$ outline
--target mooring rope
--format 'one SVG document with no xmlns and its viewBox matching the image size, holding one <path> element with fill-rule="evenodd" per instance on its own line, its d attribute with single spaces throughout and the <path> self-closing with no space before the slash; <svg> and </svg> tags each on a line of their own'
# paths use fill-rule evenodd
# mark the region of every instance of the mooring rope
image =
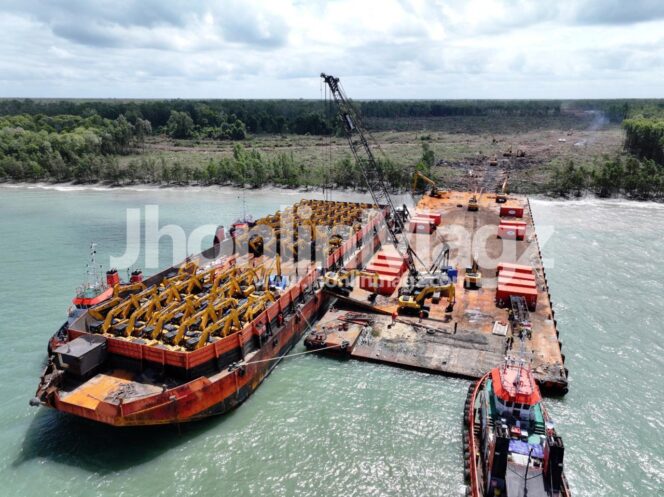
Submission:
<svg viewBox="0 0 664 497">
<path fill-rule="evenodd" d="M 318 352 L 325 350 L 336 348 L 341 348 L 343 345 L 333 345 L 331 346 L 325 347 L 317 349 L 308 350 L 308 351 L 301 352 L 265 359 L 241 363 L 240 366 L 244 366 L 246 365 L 272 361 L 285 359 L 288 358 Z"/>
</svg>

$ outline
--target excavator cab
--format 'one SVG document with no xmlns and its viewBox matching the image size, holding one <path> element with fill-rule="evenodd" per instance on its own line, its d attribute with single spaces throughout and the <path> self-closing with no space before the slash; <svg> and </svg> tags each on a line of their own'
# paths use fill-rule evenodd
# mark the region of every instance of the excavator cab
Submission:
<svg viewBox="0 0 664 497">
<path fill-rule="evenodd" d="M 478 289 L 482 287 L 482 277 L 477 260 L 473 258 L 471 266 L 466 268 L 464 280 L 464 289 Z"/>
<path fill-rule="evenodd" d="M 334 293 L 347 297 L 353 290 L 353 286 L 350 280 L 354 277 L 372 278 L 374 286 L 378 287 L 378 276 L 376 273 L 354 269 L 350 270 L 332 271 L 325 273 L 323 279 L 326 289 Z"/>
<path fill-rule="evenodd" d="M 415 284 L 407 288 L 399 288 L 398 309 L 398 313 L 421 313 L 423 317 L 428 317 L 430 308 L 424 304 L 430 297 L 432 304 L 438 304 L 443 296 L 447 297 L 448 301 L 448 305 L 446 309 L 446 313 L 452 312 L 455 300 L 455 289 L 454 284 L 445 271 L 437 273 L 424 276 L 418 280 Z"/>
<path fill-rule="evenodd" d="M 326 288 L 333 292 L 346 296 L 350 295 L 352 288 L 350 284 L 350 278 L 348 274 L 344 272 L 328 271 L 324 276 L 324 284 Z"/>
<path fill-rule="evenodd" d="M 467 210 L 473 212 L 475 212 L 479 210 L 479 199 L 477 193 L 478 192 L 474 192 L 470 198 L 467 205 Z"/>
</svg>

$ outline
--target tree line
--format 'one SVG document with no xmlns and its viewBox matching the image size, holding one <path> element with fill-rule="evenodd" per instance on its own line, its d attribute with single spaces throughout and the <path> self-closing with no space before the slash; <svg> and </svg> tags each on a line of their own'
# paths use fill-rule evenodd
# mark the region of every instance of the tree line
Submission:
<svg viewBox="0 0 664 497">
<path fill-rule="evenodd" d="M 334 105 L 331 101 L 317 100 L 100 100 L 1 99 L 0 104 L 0 115 L 16 115 L 20 114 L 53 116 L 66 115 L 86 117 L 97 115 L 105 119 L 115 120 L 122 115 L 131 123 L 136 123 L 138 119 L 149 120 L 155 133 L 167 133 L 176 138 L 188 138 L 192 137 L 242 140 L 242 132 L 254 134 L 279 134 L 286 133 L 320 135 L 327 135 L 341 132 Z M 610 121 L 619 123 L 626 118 L 664 109 L 664 100 L 578 100 L 570 102 L 558 100 L 359 100 L 355 102 L 361 113 L 369 122 L 373 119 L 391 119 L 472 116 L 503 117 L 537 117 L 587 113 L 592 111 L 604 113 Z"/>
<path fill-rule="evenodd" d="M 623 127 L 625 130 L 625 149 L 640 158 L 653 160 L 659 164 L 664 165 L 664 118 L 650 118 L 640 117 L 638 118 L 628 119 L 623 122 Z"/>
<path fill-rule="evenodd" d="M 146 183 L 223 185 L 256 188 L 268 185 L 291 187 L 314 186 L 332 188 L 357 188 L 365 183 L 356 162 L 348 156 L 328 164 L 307 164 L 294 158 L 292 153 L 280 153 L 269 157 L 255 149 L 249 149 L 236 142 L 231 156 L 217 159 L 210 159 L 204 167 L 194 167 L 177 161 L 172 164 L 166 164 L 162 159 L 158 161 L 150 157 L 132 160 L 124 171 L 119 172 L 112 180 L 119 183 L 136 181 Z M 398 190 L 408 188 L 413 169 L 400 166 L 390 160 L 383 160 L 378 162 L 389 184 Z M 434 158 L 429 152 L 430 160 Z"/>
<path fill-rule="evenodd" d="M 121 164 L 118 156 L 135 153 L 142 147 L 145 139 L 153 131 L 150 121 L 137 117 L 132 124 L 123 114 L 112 120 L 93 113 L 87 116 L 65 115 L 21 115 L 0 117 L 0 179 L 20 181 L 65 181 L 88 182 L 106 181 L 115 184 L 133 182 L 179 184 L 192 183 L 230 185 L 257 187 L 274 184 L 292 187 L 300 186 L 355 187 L 364 183 L 359 170 L 349 156 L 330 164 L 311 165 L 296 161 L 292 154 L 283 153 L 268 157 L 253 149 L 248 149 L 239 142 L 234 143 L 232 156 L 219 159 L 211 159 L 205 167 L 196 167 L 178 162 L 168 164 L 162 159 L 146 156 Z M 184 112 L 172 111 L 165 130 L 174 137 L 187 137 L 196 131 L 190 117 Z M 386 160 L 380 163 L 388 181 L 397 188 L 407 186 L 410 174 L 407 168 Z M 227 124 L 231 134 L 240 125 L 231 120 L 207 121 L 213 127 L 223 129 Z M 424 154 L 427 164 L 433 164 L 433 153 L 427 149 Z"/>
<path fill-rule="evenodd" d="M 113 168 L 117 155 L 128 154 L 137 148 L 152 131 L 150 121 L 139 118 L 132 124 L 122 115 L 112 120 L 93 115 L 87 117 L 71 115 L 44 116 L 46 115 L 21 115 L 0 117 L 0 177 L 23 181 L 46 179 L 58 181 L 94 181 L 101 178 L 104 170 Z"/>
<path fill-rule="evenodd" d="M 664 198 L 664 168 L 651 159 L 641 160 L 633 156 L 618 156 L 612 158 L 606 157 L 599 162 L 591 165 L 577 165 L 571 160 L 564 166 L 557 169 L 554 173 L 548 188 L 549 193 L 559 196 L 580 196 L 586 192 L 591 192 L 600 197 L 609 197 L 617 195 L 624 195 L 629 198 L 644 200 L 656 200 Z"/>
</svg>

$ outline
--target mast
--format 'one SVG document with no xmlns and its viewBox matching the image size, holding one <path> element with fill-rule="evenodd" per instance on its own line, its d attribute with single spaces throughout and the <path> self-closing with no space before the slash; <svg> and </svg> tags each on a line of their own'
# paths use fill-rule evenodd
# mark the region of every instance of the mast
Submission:
<svg viewBox="0 0 664 497">
<path fill-rule="evenodd" d="M 86 274 L 85 289 L 97 289 L 101 288 L 102 284 L 101 272 L 101 266 L 97 267 L 96 256 L 96 248 L 97 244 L 95 242 L 91 242 L 89 252 L 89 261 L 86 267 Z"/>
</svg>

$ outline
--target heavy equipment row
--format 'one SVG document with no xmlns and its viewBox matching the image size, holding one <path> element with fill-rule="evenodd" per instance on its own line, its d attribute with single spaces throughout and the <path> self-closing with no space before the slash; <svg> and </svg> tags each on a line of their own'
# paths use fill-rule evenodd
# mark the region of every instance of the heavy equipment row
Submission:
<svg viewBox="0 0 664 497">
<path fill-rule="evenodd" d="M 242 254 L 244 249 L 255 256 L 278 254 L 286 260 L 314 260 L 330 254 L 354 233 L 358 232 L 367 221 L 368 211 L 372 204 L 313 200 L 302 200 L 296 204 L 274 214 L 258 219 L 255 223 L 233 233 L 236 251 Z"/>
<path fill-rule="evenodd" d="M 89 313 L 92 319 L 89 325 L 89 332 L 117 337 L 150 345 L 157 345 L 174 350 L 195 350 L 214 340 L 224 337 L 239 330 L 273 302 L 281 289 L 270 284 L 272 268 L 264 265 L 241 267 L 235 265 L 235 259 L 231 258 L 205 267 L 199 267 L 194 261 L 183 264 L 176 273 L 167 276 L 160 283 L 147 287 L 142 283 L 116 286 L 116 296 L 105 302 L 90 309 Z M 275 259 L 278 267 L 276 277 L 280 276 L 279 259 Z"/>
</svg>

